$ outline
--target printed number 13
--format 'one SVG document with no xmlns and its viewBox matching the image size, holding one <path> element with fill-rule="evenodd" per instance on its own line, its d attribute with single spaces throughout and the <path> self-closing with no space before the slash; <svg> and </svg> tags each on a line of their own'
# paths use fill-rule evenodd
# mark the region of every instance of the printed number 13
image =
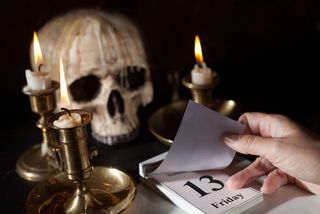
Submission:
<svg viewBox="0 0 320 214">
<path fill-rule="evenodd" d="M 208 183 L 217 184 L 220 186 L 218 187 L 217 187 L 210 189 L 213 191 L 218 191 L 224 188 L 224 184 L 220 180 L 216 180 L 211 177 L 213 176 L 211 176 L 206 175 L 199 178 L 200 181 L 204 180 L 208 180 Z M 202 196 L 199 197 L 202 197 L 211 193 L 206 192 L 191 182 L 189 181 L 188 181 L 182 186 L 188 186 L 197 192 Z"/>
</svg>

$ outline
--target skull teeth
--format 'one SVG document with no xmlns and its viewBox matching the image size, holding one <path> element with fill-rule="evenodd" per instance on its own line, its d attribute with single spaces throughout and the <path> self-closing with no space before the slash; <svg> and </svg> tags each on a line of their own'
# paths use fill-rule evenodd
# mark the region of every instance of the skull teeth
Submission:
<svg viewBox="0 0 320 214">
<path fill-rule="evenodd" d="M 131 132 L 124 134 L 112 136 L 102 136 L 94 132 L 92 132 L 92 136 L 98 141 L 104 143 L 102 144 L 112 145 L 116 145 L 132 141 L 134 139 L 138 136 L 139 130 L 139 128 L 136 128 L 131 131 Z"/>
</svg>

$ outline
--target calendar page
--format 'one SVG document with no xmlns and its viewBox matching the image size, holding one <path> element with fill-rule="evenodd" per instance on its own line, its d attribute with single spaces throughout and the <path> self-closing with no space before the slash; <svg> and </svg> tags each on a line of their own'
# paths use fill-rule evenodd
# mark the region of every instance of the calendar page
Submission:
<svg viewBox="0 0 320 214">
<path fill-rule="evenodd" d="M 224 142 L 223 137 L 225 133 L 243 133 L 245 127 L 244 125 L 206 107 L 192 101 L 189 101 L 177 133 L 165 159 L 163 160 L 161 164 L 153 173 L 164 173 L 190 171 L 195 171 L 215 169 L 223 169 L 231 163 L 235 155 L 235 151 L 228 147 Z"/>
<path fill-rule="evenodd" d="M 189 172 L 166 174 L 157 174 L 152 176 L 157 182 L 170 191 L 174 191 L 175 196 L 170 198 L 174 203 L 184 199 L 186 202 L 191 204 L 198 209 L 200 213 L 239 213 L 261 201 L 262 201 L 262 196 L 260 192 L 250 188 L 245 188 L 238 190 L 231 190 L 226 187 L 225 184 L 229 176 L 219 171 L 200 171 L 198 172 Z"/>
</svg>

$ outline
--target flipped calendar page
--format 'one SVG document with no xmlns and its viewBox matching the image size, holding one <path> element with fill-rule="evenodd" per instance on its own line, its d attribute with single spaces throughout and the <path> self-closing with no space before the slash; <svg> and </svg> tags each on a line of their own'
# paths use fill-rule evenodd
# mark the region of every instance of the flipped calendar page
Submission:
<svg viewBox="0 0 320 214">
<path fill-rule="evenodd" d="M 224 133 L 230 132 L 235 133 L 244 133 L 245 126 L 212 110 L 196 103 L 189 101 L 180 126 L 170 150 L 167 152 L 145 161 L 139 164 L 139 168 L 142 182 L 151 188 L 163 194 L 172 202 L 189 213 L 239 213 L 258 203 L 263 200 L 261 193 L 251 188 L 245 188 L 238 190 L 230 190 L 224 185 L 229 176 L 220 170 L 228 166 L 235 156 L 235 152 L 224 144 L 223 137 Z"/>
<path fill-rule="evenodd" d="M 222 169 L 228 166 L 235 156 L 235 151 L 224 144 L 223 135 L 228 132 L 233 133 L 243 133 L 245 128 L 244 125 L 220 114 L 206 107 L 196 103 L 190 100 L 188 104 L 179 128 L 173 143 L 166 157 L 159 166 L 152 174 L 191 171 L 196 171 L 216 169 Z"/>
</svg>

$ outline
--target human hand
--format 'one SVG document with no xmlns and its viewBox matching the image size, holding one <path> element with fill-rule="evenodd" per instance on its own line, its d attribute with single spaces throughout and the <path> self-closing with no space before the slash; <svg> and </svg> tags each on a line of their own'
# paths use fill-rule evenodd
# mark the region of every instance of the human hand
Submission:
<svg viewBox="0 0 320 214">
<path fill-rule="evenodd" d="M 240 188 L 261 176 L 266 175 L 266 177 L 261 188 L 261 192 L 267 194 L 274 192 L 280 187 L 288 183 L 295 184 L 310 192 L 320 195 L 320 141 L 312 134 L 284 116 L 278 115 L 259 113 L 245 113 L 238 120 L 247 126 L 244 135 L 233 134 L 227 133 L 224 139 L 226 144 L 234 150 L 243 154 L 250 154 L 259 156 L 251 165 L 230 177 L 226 185 L 232 189 L 236 189 Z"/>
</svg>

